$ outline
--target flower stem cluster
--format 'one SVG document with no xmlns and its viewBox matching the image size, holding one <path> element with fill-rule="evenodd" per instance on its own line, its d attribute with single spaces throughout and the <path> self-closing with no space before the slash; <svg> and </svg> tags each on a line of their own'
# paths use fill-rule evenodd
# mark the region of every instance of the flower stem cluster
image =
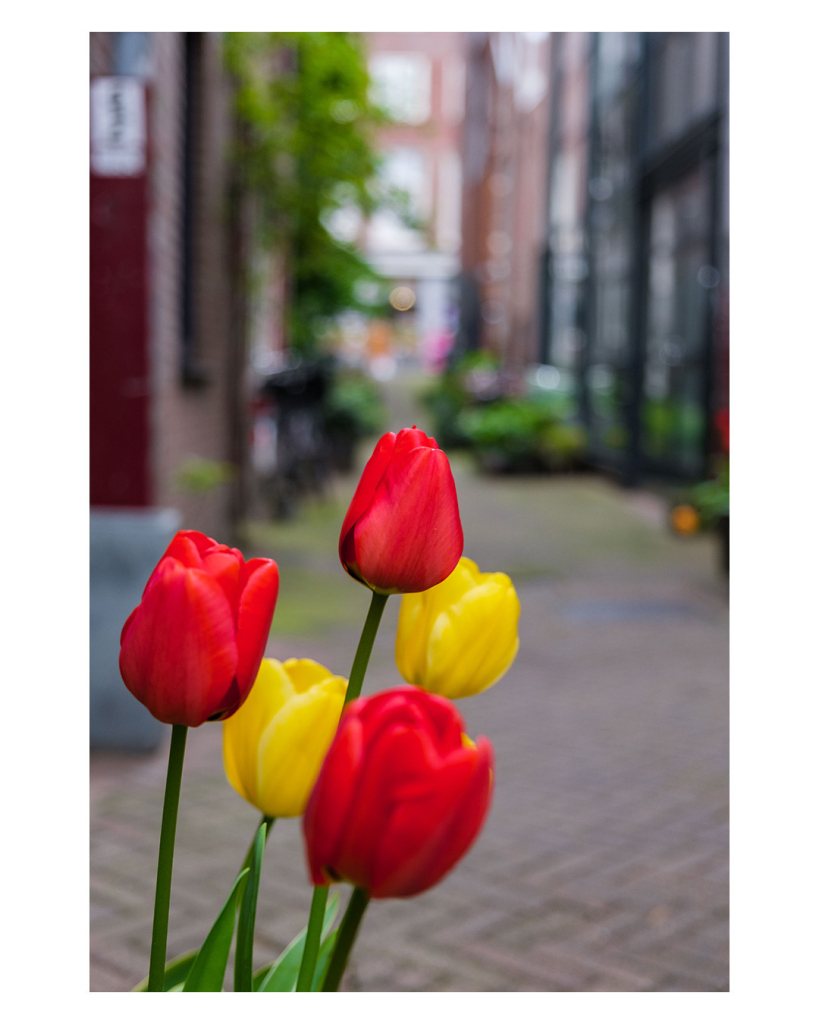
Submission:
<svg viewBox="0 0 819 1024">
<path fill-rule="evenodd" d="M 344 569 L 373 593 L 349 681 L 310 659 L 274 660 L 263 657 L 278 592 L 278 569 L 271 559 L 244 560 L 241 553 L 191 530 L 177 534 L 146 585 L 142 600 L 123 627 L 120 666 L 125 685 L 158 718 L 175 726 L 162 827 L 150 975 L 144 986 L 152 990 L 220 991 L 239 907 L 236 959 L 237 991 L 337 990 L 369 900 L 412 897 L 433 887 L 458 863 L 478 836 L 491 805 L 495 756 L 488 738 L 468 739 L 464 721 L 450 699 L 474 695 L 494 684 L 510 667 L 518 648 L 519 601 L 507 575 L 483 572 L 463 554 L 463 536 L 454 481 L 447 457 L 433 440 L 415 427 L 382 437 L 365 469 L 341 528 L 338 551 Z M 202 946 L 164 969 L 173 847 L 186 728 L 222 719 L 225 773 L 236 792 L 262 812 L 262 822 L 222 911 Z M 302 816 L 308 875 L 315 887 L 308 926 L 275 963 L 252 975 L 253 928 L 262 856 L 274 818 Z M 403 594 L 395 650 L 397 669 L 410 685 L 360 697 L 369 658 L 387 599 L 392 594 Z M 337 899 L 327 902 L 328 886 L 343 880 L 354 887 L 341 927 L 331 928 Z"/>
</svg>

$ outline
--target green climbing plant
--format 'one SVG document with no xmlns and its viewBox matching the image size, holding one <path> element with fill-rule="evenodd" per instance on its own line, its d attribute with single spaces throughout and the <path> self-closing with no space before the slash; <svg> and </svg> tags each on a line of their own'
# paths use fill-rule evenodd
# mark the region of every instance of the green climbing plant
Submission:
<svg viewBox="0 0 819 1024">
<path fill-rule="evenodd" d="M 246 184 L 258 200 L 260 245 L 284 253 L 289 285 L 288 333 L 291 349 L 304 356 L 314 355 L 323 329 L 339 313 L 350 308 L 376 313 L 382 306 L 381 281 L 358 252 L 353 230 L 339 231 L 339 217 L 345 217 L 348 227 L 386 204 L 401 214 L 405 196 L 386 190 L 378 181 L 379 158 L 374 145 L 374 132 L 388 117 L 369 97 L 370 82 L 361 40 L 354 33 L 282 33 L 227 33 L 225 41 L 225 62 L 235 81 L 235 109 L 239 126 L 235 155 Z"/>
</svg>

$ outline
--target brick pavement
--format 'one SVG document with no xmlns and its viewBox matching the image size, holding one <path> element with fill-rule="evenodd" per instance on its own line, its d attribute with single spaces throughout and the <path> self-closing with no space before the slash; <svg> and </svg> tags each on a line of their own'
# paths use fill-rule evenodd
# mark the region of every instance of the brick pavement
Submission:
<svg viewBox="0 0 819 1024">
<path fill-rule="evenodd" d="M 662 506 L 649 494 L 630 494 L 594 478 L 479 481 L 455 459 L 467 546 L 482 568 L 511 572 L 522 601 L 520 654 L 507 676 L 494 689 L 459 704 L 471 734 L 486 733 L 495 744 L 497 788 L 488 823 L 469 855 L 437 888 L 411 900 L 374 902 L 367 911 L 344 985 L 351 991 L 723 991 L 728 989 L 728 623 L 725 588 L 716 574 L 716 554 L 711 537 L 678 542 L 662 529 Z M 147 973 L 154 873 L 167 747 L 150 756 L 91 754 L 91 990 L 127 990 Z M 219 726 L 189 731 L 179 824 L 169 939 L 169 957 L 199 944 L 215 916 L 258 821 L 258 813 L 233 793 L 222 773 Z M 297 821 L 278 821 L 269 840 L 257 919 L 257 966 L 273 958 L 305 923 L 310 899 Z M 358 630 L 348 624 L 318 634 L 272 635 L 268 653 L 275 657 L 311 656 L 343 673 L 351 662 Z M 399 682 L 391 654 L 399 599 L 389 601 L 364 690 L 370 692 Z M 339 573 L 329 551 L 316 558 L 321 571 Z"/>
</svg>

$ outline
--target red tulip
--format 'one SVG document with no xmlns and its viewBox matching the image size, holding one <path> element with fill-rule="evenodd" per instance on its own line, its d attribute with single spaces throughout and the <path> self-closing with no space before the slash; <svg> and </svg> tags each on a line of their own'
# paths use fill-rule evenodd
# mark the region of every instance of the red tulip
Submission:
<svg viewBox="0 0 819 1024">
<path fill-rule="evenodd" d="M 121 634 L 120 671 L 127 688 L 162 722 L 196 727 L 206 721 L 228 718 L 243 704 L 256 678 L 267 642 L 279 587 L 278 568 L 274 560 L 258 558 L 245 562 L 241 553 L 192 530 L 177 533 L 146 584 L 141 602 L 126 621 Z"/>
<path fill-rule="evenodd" d="M 354 700 L 346 708 L 307 805 L 303 821 L 310 875 L 315 886 L 344 879 L 369 891 L 373 898 L 413 896 L 435 885 L 467 851 L 477 835 L 488 812 L 493 782 L 493 749 L 487 738 L 480 737 L 474 745 L 463 733 L 464 724 L 453 704 L 444 698 L 413 688 L 401 688 Z"/>
<path fill-rule="evenodd" d="M 447 457 L 424 432 L 414 428 L 383 435 L 366 466 L 342 526 L 339 547 L 341 562 L 348 573 L 373 590 L 385 594 L 422 592 L 443 581 L 455 569 L 463 552 L 463 537 L 454 482 Z"/>
</svg>

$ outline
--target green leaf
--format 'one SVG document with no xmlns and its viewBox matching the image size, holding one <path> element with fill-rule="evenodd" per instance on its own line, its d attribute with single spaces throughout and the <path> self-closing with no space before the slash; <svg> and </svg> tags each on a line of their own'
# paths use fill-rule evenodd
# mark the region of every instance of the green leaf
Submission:
<svg viewBox="0 0 819 1024">
<path fill-rule="evenodd" d="M 249 866 L 249 873 L 242 897 L 237 932 L 234 983 L 234 991 L 252 991 L 252 973 L 253 945 L 258 892 L 267 827 L 263 821 L 256 834 Z"/>
<path fill-rule="evenodd" d="M 321 945 L 318 956 L 312 986 L 312 991 L 320 991 L 322 986 L 332 953 L 338 934 L 339 929 L 336 929 L 326 935 Z"/>
<path fill-rule="evenodd" d="M 193 949 L 167 962 L 165 968 L 163 991 L 171 991 L 184 984 L 188 976 L 190 969 L 198 954 L 200 949 Z M 131 991 L 138 992 L 148 991 L 148 975 Z"/>
<path fill-rule="evenodd" d="M 237 903 L 250 869 L 245 869 L 237 877 L 226 901 L 191 968 L 183 990 L 187 992 L 220 992 L 222 987 L 235 926 Z"/>
<path fill-rule="evenodd" d="M 294 992 L 301 963 L 307 930 L 306 926 L 288 946 L 273 964 L 260 970 L 254 977 L 253 984 L 254 991 L 267 992 Z M 339 901 L 339 893 L 333 893 L 328 901 L 323 920 L 322 929 L 323 935 L 330 928 L 338 913 Z M 316 975 L 322 974 L 327 964 L 320 959 Z M 324 948 L 323 942 L 319 955 L 321 959 Z"/>
</svg>

